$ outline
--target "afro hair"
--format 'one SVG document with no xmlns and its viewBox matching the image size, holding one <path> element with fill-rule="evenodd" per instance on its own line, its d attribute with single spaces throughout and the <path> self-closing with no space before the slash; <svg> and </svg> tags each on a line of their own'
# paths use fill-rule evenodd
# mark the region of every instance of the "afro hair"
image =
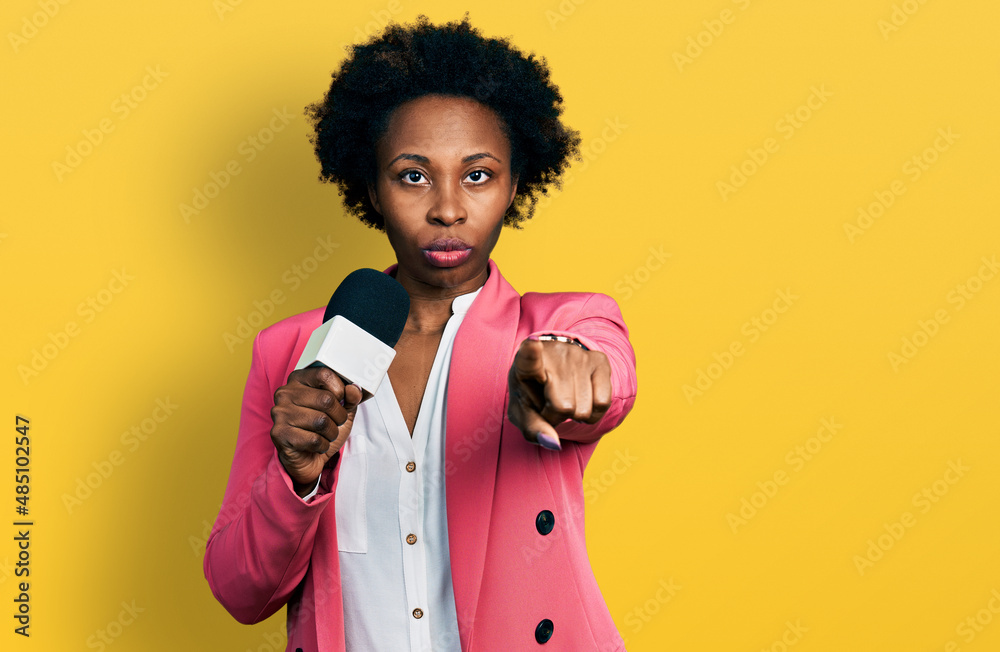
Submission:
<svg viewBox="0 0 1000 652">
<path fill-rule="evenodd" d="M 551 81 L 546 59 L 524 54 L 506 39 L 486 38 L 471 26 L 467 12 L 462 20 L 438 26 L 430 24 L 426 16 L 418 16 L 414 25 L 403 26 L 392 23 L 364 44 L 350 46 L 348 59 L 332 75 L 332 83 L 323 100 L 305 108 L 316 133 L 310 138 L 321 165 L 320 180 L 337 184 L 348 213 L 374 229 L 385 230 L 382 218 L 369 201 L 368 186 L 376 178 L 376 143 L 386 130 L 392 111 L 405 102 L 431 93 L 470 98 L 490 108 L 499 117 L 511 146 L 511 173 L 518 178 L 518 194 L 504 216 L 504 224 L 520 229 L 519 222 L 532 217 L 539 194 L 546 194 L 548 186 L 560 187 L 560 177 L 572 159 L 579 159 L 580 133 L 561 124 L 562 95 Z"/>
</svg>

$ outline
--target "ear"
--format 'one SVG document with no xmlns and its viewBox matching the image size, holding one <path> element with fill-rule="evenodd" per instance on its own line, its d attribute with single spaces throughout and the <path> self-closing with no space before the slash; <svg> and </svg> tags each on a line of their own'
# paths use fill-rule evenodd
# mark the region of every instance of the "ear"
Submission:
<svg viewBox="0 0 1000 652">
<path fill-rule="evenodd" d="M 377 212 L 382 216 L 382 213 L 378 199 L 377 194 L 374 183 L 369 183 L 367 184 L 370 200 L 372 205 Z"/>
</svg>

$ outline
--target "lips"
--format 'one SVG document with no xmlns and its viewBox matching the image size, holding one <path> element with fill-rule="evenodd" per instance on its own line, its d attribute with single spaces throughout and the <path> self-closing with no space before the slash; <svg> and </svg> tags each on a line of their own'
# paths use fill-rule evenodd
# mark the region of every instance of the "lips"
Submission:
<svg viewBox="0 0 1000 652">
<path fill-rule="evenodd" d="M 444 238 L 435 240 L 422 249 L 425 258 L 432 266 L 445 268 L 457 266 L 464 262 L 472 253 L 472 247 L 460 239 L 456 238 Z"/>
<path fill-rule="evenodd" d="M 463 249 L 472 249 L 472 245 L 465 244 L 465 240 L 458 238 L 440 238 L 423 248 L 432 251 L 459 251 Z"/>
</svg>

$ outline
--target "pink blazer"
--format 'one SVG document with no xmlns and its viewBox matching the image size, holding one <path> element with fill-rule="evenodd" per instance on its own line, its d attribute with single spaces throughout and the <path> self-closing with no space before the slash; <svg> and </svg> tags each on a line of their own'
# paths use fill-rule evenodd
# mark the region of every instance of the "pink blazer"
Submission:
<svg viewBox="0 0 1000 652">
<path fill-rule="evenodd" d="M 619 308 L 608 295 L 578 292 L 517 294 L 490 259 L 488 279 L 457 332 L 448 380 L 445 471 L 449 546 L 462 652 L 537 649 L 536 628 L 547 619 L 553 629 L 544 650 L 617 652 L 625 648 L 595 580 L 586 551 L 582 483 L 584 469 L 602 435 L 619 425 L 633 406 L 637 387 L 635 358 Z M 223 504 L 207 544 L 203 570 L 214 595 L 239 622 L 255 624 L 287 605 L 288 651 L 321 652 L 345 650 L 345 641 L 334 498 L 337 484 L 339 455 L 332 459 L 320 482 L 326 493 L 305 504 L 294 492 L 269 437 L 274 390 L 285 383 L 312 331 L 321 324 L 323 308 L 288 318 L 258 333 L 243 401 L 236 449 Z M 608 356 L 612 370 L 613 404 L 600 422 L 590 425 L 567 420 L 556 427 L 564 449 L 552 452 L 528 442 L 507 418 L 507 374 L 520 342 L 535 333 L 568 334 Z M 538 515 L 547 509 L 555 523 L 548 533 L 544 517 Z"/>
</svg>

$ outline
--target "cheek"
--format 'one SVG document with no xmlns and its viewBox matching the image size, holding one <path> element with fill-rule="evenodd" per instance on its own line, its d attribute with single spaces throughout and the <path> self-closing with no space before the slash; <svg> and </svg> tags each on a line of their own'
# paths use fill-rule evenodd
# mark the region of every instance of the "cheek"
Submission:
<svg viewBox="0 0 1000 652">
<path fill-rule="evenodd" d="M 394 250 L 398 251 L 402 248 L 405 248 L 405 244 L 408 239 L 406 232 L 400 229 L 398 224 L 394 219 L 390 218 L 391 219 L 385 219 L 386 234 L 390 244 Z"/>
<path fill-rule="evenodd" d="M 417 245 L 420 240 L 418 230 L 415 225 L 418 221 L 399 219 L 399 214 L 389 214 L 390 218 L 384 218 L 386 236 L 391 247 L 399 258 L 406 258 L 419 253 Z"/>
<path fill-rule="evenodd" d="M 412 223 L 415 206 L 412 199 L 402 196 L 398 189 L 390 187 L 385 187 L 379 189 L 380 206 L 387 233 L 390 234 L 390 238 L 399 238 L 407 233 L 407 224 Z"/>
<path fill-rule="evenodd" d="M 428 209 L 428 198 L 416 192 L 400 188 L 396 186 L 391 186 L 386 189 L 382 197 L 383 214 L 388 214 L 396 221 L 400 228 L 405 229 L 407 224 L 412 224 L 420 221 Z"/>
</svg>

